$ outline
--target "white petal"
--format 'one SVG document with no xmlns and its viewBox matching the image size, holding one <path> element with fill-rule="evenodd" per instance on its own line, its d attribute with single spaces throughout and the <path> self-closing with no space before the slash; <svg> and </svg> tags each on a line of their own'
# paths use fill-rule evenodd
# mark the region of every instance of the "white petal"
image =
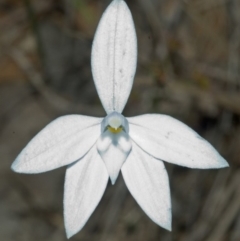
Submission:
<svg viewBox="0 0 240 241">
<path fill-rule="evenodd" d="M 95 209 L 101 199 L 106 187 L 109 177 L 107 171 L 103 162 L 96 149 L 95 145 L 82 159 L 75 163 L 71 165 L 67 168 L 65 180 L 64 199 L 64 216 L 65 226 L 68 239 L 69 238 L 81 230 Z"/>
<path fill-rule="evenodd" d="M 117 134 L 114 134 L 109 131 L 105 131 L 98 140 L 97 143 L 97 147 L 98 151 L 102 158 L 105 164 L 109 174 L 112 184 L 114 184 L 119 174 L 119 172 L 123 164 L 127 158 L 131 149 L 131 141 L 128 135 L 124 132 L 123 131 Z"/>
<path fill-rule="evenodd" d="M 94 144 L 101 133 L 101 129 L 100 124 L 102 120 L 101 118 L 97 118 L 78 115 L 70 115 L 61 117 L 52 122 L 36 135 L 22 151 L 12 165 L 12 169 L 17 172 L 24 173 L 38 173 L 48 171 L 71 163 L 79 159 L 89 151 Z"/>
<path fill-rule="evenodd" d="M 155 157 L 168 162 L 187 167 L 204 169 L 211 168 L 221 168 L 229 166 L 226 161 L 213 147 L 213 146 L 201 137 L 193 130 L 181 122 L 169 116 L 163 115 L 152 114 L 150 115 L 144 115 L 132 118 L 128 118 L 129 124 L 129 135 L 142 149 Z"/>
<path fill-rule="evenodd" d="M 162 161 L 156 159 L 146 153 L 142 150 L 134 143 L 132 143 L 132 150 L 127 160 L 122 167 L 122 171 L 123 177 L 128 188 L 131 193 L 141 207 L 144 211 L 153 221 L 167 230 L 171 230 L 171 204 L 170 191 L 167 172 Z"/>
<path fill-rule="evenodd" d="M 101 101 L 105 109 L 108 114 L 113 111 L 122 112 L 129 96 L 131 90 L 136 69 L 137 57 L 137 42 L 134 24 L 132 18 L 131 13 L 126 4 L 123 0 L 114 0 L 105 11 L 101 19 L 98 27 L 95 36 L 92 48 L 92 69 L 94 81 Z"/>
</svg>

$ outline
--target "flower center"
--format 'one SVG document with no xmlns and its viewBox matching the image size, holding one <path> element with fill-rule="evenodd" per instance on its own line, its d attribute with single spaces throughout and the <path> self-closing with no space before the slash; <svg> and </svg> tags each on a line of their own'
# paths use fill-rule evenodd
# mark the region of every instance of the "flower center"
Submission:
<svg viewBox="0 0 240 241">
<path fill-rule="evenodd" d="M 127 134 L 129 129 L 128 126 L 128 122 L 125 117 L 117 112 L 112 112 L 104 118 L 101 125 L 102 133 L 106 131 L 107 130 L 114 134 L 117 134 L 121 132 L 121 131 L 125 131 Z"/>
<path fill-rule="evenodd" d="M 128 134 L 129 130 L 129 125 L 127 120 L 124 116 L 117 112 L 112 112 L 105 117 L 102 121 L 101 126 L 101 135 L 98 139 L 96 144 L 98 152 L 105 164 L 109 174 L 112 184 L 114 184 L 118 176 L 120 171 L 123 164 L 126 160 L 130 152 L 132 147 L 131 140 Z"/>
<path fill-rule="evenodd" d="M 120 133 L 123 129 L 123 127 L 120 127 L 116 129 L 110 126 L 108 126 L 108 130 L 113 133 L 115 134 Z"/>
</svg>

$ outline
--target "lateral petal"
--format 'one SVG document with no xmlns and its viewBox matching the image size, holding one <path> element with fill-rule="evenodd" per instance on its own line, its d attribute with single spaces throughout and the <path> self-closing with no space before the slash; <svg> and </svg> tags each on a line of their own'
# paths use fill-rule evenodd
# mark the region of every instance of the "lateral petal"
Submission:
<svg viewBox="0 0 240 241">
<path fill-rule="evenodd" d="M 123 131 L 117 134 L 112 133 L 109 131 L 105 131 L 98 140 L 97 143 L 97 147 L 98 151 L 102 158 L 105 164 L 109 174 L 112 184 L 114 184 L 119 174 L 119 172 L 123 164 L 126 160 L 132 147 L 131 145 L 131 141 L 128 135 Z"/>
<path fill-rule="evenodd" d="M 171 230 L 171 204 L 170 191 L 168 177 L 166 170 L 162 161 L 156 159 L 149 155 L 140 148 L 133 142 L 132 145 L 132 150 L 127 160 L 122 167 L 122 171 L 123 177 L 128 188 L 130 192 L 143 210 L 152 220 L 160 226 L 168 230 Z"/>
<path fill-rule="evenodd" d="M 144 115 L 130 118 L 127 118 L 129 122 L 129 135 L 143 150 L 157 158 L 164 161 L 191 168 L 207 169 L 228 167 L 228 164 L 224 158 L 216 151 L 212 145 L 201 137 L 193 130 L 183 123 L 167 115 L 151 114 Z"/>
<path fill-rule="evenodd" d="M 11 167 L 15 172 L 26 173 L 39 173 L 51 170 L 71 163 L 79 159 L 89 151 L 94 144 L 101 133 L 101 129 L 100 124 L 103 118 L 97 118 L 79 115 L 69 115 L 58 118 L 49 124 L 33 138 L 17 157 Z"/>
<path fill-rule="evenodd" d="M 96 149 L 96 146 L 93 147 L 82 159 L 71 165 L 67 168 L 65 180 L 64 197 L 64 219 L 67 236 L 69 238 L 81 230 L 97 206 L 102 197 L 106 187 L 109 177 L 105 166 L 103 162 Z"/>
<path fill-rule="evenodd" d="M 114 111 L 121 113 L 125 106 L 131 90 L 136 69 L 137 57 L 137 41 L 135 29 L 131 13 L 124 0 L 113 0 L 112 2 L 105 11 L 98 26 L 94 39 L 92 49 L 92 57 L 91 59 L 93 76 L 96 88 L 101 101 L 104 108 L 108 114 Z"/>
</svg>

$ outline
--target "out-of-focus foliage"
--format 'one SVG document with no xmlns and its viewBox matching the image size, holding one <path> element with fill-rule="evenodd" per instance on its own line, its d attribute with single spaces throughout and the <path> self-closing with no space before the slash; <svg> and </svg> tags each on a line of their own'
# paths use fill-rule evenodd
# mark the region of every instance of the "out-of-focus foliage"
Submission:
<svg viewBox="0 0 240 241">
<path fill-rule="evenodd" d="M 230 168 L 223 170 L 191 170 L 167 164 L 172 194 L 173 216 L 173 231 L 170 233 L 162 229 L 149 220 L 130 195 L 120 177 L 115 186 L 109 186 L 98 208 L 82 231 L 71 240 L 112 241 L 118 240 L 135 241 L 180 241 L 240 241 L 240 195 L 239 191 L 240 175 L 239 167 L 240 159 L 240 0 L 128 0 L 127 3 L 131 9 L 137 30 L 139 55 L 137 72 L 132 92 L 124 113 L 127 116 L 153 112 L 169 114 L 183 121 L 211 142 L 230 163 Z M 91 45 L 95 30 L 102 13 L 110 1 L 104 0 L 1 0 L 0 5 L 0 177 L 0 240 L 9 241 L 46 240 L 57 241 L 66 240 L 63 224 L 62 206 L 64 168 L 44 174 L 36 175 L 19 175 L 11 172 L 10 165 L 18 153 L 37 132 L 57 116 L 71 113 L 88 114 L 94 116 L 105 116 L 97 95 L 92 79 L 90 64 Z"/>
</svg>

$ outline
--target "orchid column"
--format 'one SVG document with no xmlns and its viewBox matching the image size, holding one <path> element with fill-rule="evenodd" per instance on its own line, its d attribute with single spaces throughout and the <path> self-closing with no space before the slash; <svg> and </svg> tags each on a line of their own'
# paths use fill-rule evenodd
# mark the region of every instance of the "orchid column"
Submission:
<svg viewBox="0 0 240 241">
<path fill-rule="evenodd" d="M 61 117 L 52 122 L 36 135 L 22 151 L 11 166 L 13 170 L 20 173 L 39 173 L 49 171 L 67 164 L 64 195 L 64 218 L 67 236 L 72 236 L 81 230 L 98 204 L 104 192 L 109 178 L 114 185 L 121 169 L 123 177 L 130 192 L 147 215 L 156 223 L 166 229 L 171 230 L 171 204 L 168 177 L 163 161 L 192 168 L 217 168 L 228 167 L 227 163 L 211 145 L 183 123 L 169 116 L 157 114 L 150 114 L 129 118 L 125 118 L 121 113 L 125 106 L 131 90 L 136 69 L 137 55 L 137 45 L 135 29 L 131 14 L 124 0 L 114 0 L 103 14 L 94 39 L 92 50 L 92 72 L 99 97 L 107 114 L 106 118 L 100 118 L 78 115 L 70 115 Z"/>
</svg>

